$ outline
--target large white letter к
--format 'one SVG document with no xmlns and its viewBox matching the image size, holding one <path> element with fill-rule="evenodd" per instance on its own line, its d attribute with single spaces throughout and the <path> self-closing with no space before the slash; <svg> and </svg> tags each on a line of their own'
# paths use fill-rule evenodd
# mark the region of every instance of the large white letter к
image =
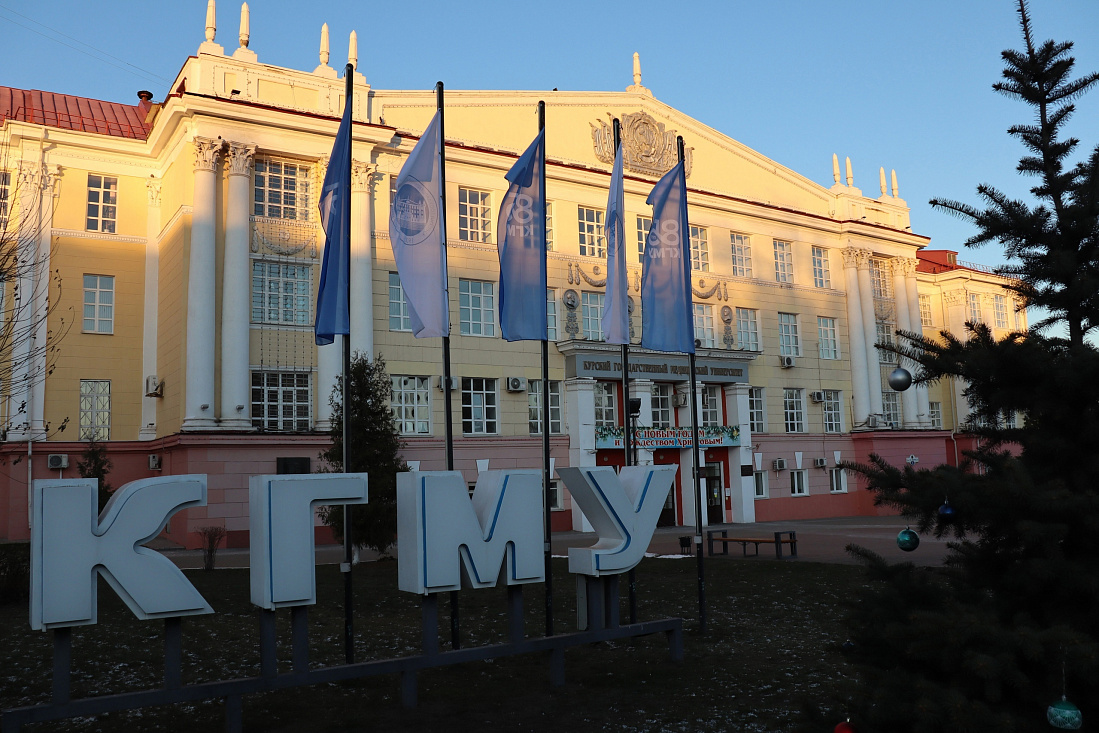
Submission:
<svg viewBox="0 0 1099 733">
<path fill-rule="evenodd" d="M 569 570 L 573 573 L 594 576 L 618 574 L 628 571 L 639 563 L 647 549 L 678 467 L 674 465 L 624 467 L 618 475 L 612 467 L 557 468 L 557 472 L 564 481 L 571 495 L 598 534 L 598 542 L 589 548 L 569 548 Z"/>
<path fill-rule="evenodd" d="M 137 618 L 144 619 L 213 613 L 213 609 L 172 562 L 158 552 L 139 546 L 161 533 L 171 515 L 183 508 L 206 505 L 206 475 L 184 475 L 143 479 L 123 485 L 113 495 L 99 517 L 96 479 L 57 479 L 33 481 L 34 505 L 31 536 L 31 583 L 30 624 L 35 630 L 97 623 L 96 572 L 100 572 Z"/>
<path fill-rule="evenodd" d="M 398 521 L 399 589 L 410 592 L 424 594 L 460 589 L 463 583 L 472 588 L 494 587 L 502 575 L 510 585 L 544 581 L 544 543 L 542 481 L 540 472 L 535 470 L 486 471 L 479 475 L 472 501 L 461 472 L 404 472 L 397 475 Z"/>
</svg>

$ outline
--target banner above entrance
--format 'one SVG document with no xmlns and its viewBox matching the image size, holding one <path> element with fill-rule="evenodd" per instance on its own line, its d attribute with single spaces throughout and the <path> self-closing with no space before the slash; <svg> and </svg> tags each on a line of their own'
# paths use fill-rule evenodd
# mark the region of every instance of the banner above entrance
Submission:
<svg viewBox="0 0 1099 733">
<path fill-rule="evenodd" d="M 673 354 L 655 357 L 630 354 L 629 362 L 630 377 L 649 379 L 662 382 L 686 382 L 690 376 L 687 357 Z M 621 375 L 621 361 L 617 354 L 601 353 L 577 353 L 566 356 L 565 369 L 566 377 L 591 377 L 599 379 L 619 379 Z M 696 358 L 696 371 L 699 381 L 706 383 L 747 383 L 747 364 L 741 361 Z"/>
<path fill-rule="evenodd" d="M 691 428 L 681 428 L 661 429 L 645 428 L 634 430 L 634 438 L 638 448 L 650 450 L 663 449 L 679 449 L 693 447 L 692 432 Z M 735 447 L 740 445 L 739 426 L 704 427 L 698 429 L 699 443 L 703 448 L 726 447 Z M 620 427 L 610 427 L 602 426 L 596 428 L 596 449 L 624 449 L 624 429 Z"/>
</svg>

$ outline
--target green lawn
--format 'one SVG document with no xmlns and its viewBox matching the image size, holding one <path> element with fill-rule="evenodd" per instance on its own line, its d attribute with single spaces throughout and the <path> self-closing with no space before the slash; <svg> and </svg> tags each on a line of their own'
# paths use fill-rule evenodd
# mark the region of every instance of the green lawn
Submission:
<svg viewBox="0 0 1099 733">
<path fill-rule="evenodd" d="M 243 700 L 246 731 L 482 731 L 488 723 L 509 731 L 794 731 L 803 701 L 827 701 L 848 685 L 839 648 L 844 639 L 844 604 L 864 581 L 860 567 L 763 560 L 716 560 L 707 562 L 708 634 L 698 634 L 695 562 L 691 559 L 646 558 L 638 568 L 639 621 L 681 615 L 686 621 L 684 663 L 670 662 L 665 636 L 579 647 L 566 651 L 566 685 L 556 689 L 549 684 L 548 656 L 540 654 L 466 664 L 420 673 L 418 709 L 408 712 L 401 705 L 397 675 L 248 696 Z M 73 629 L 73 698 L 155 687 L 161 680 L 163 623 L 137 621 L 101 580 L 98 626 Z M 216 614 L 183 620 L 184 684 L 259 674 L 258 617 L 250 603 L 247 571 L 220 570 L 210 573 L 190 570 L 187 575 L 216 609 Z M 398 591 L 394 561 L 361 565 L 355 569 L 357 662 L 419 653 L 420 609 L 418 597 Z M 26 605 L 0 605 L 1 708 L 48 701 L 50 685 L 51 635 L 29 630 Z M 222 730 L 222 701 L 170 706 L 26 728 L 30 731 L 173 731 Z M 314 665 L 342 663 L 342 580 L 335 566 L 318 567 L 318 605 L 310 609 L 311 660 Z M 471 646 L 504 640 L 506 617 L 503 589 L 461 592 L 462 645 Z M 562 634 L 575 624 L 575 583 L 563 559 L 554 560 L 556 630 Z M 540 635 L 545 625 L 541 585 L 524 590 L 528 635 Z M 289 669 L 289 612 L 279 612 L 280 670 Z M 449 644 L 449 606 L 444 596 L 439 608 L 441 646 Z M 629 616 L 623 581 L 622 617 Z"/>
</svg>

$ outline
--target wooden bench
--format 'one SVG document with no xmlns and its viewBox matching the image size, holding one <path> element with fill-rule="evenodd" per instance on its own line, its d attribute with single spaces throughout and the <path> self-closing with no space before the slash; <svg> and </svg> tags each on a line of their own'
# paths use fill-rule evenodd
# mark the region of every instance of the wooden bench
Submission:
<svg viewBox="0 0 1099 733">
<path fill-rule="evenodd" d="M 782 545 L 789 545 L 789 557 L 797 558 L 797 546 L 796 531 L 777 531 L 773 533 L 774 537 L 753 537 L 749 538 L 728 536 L 728 530 L 707 530 L 708 551 L 710 556 L 715 556 L 714 546 L 716 542 L 722 544 L 723 550 L 721 554 L 728 555 L 728 543 L 741 543 L 743 555 L 747 557 L 746 549 L 748 544 L 753 544 L 755 549 L 755 556 L 759 555 L 759 545 L 764 544 L 774 544 L 776 549 L 776 558 L 783 559 Z"/>
</svg>

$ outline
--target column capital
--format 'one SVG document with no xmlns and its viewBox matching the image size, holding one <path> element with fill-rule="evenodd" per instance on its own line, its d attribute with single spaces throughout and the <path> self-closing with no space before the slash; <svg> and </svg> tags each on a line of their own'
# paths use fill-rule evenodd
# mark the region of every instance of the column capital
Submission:
<svg viewBox="0 0 1099 733">
<path fill-rule="evenodd" d="M 159 207 L 161 204 L 162 181 L 158 179 L 151 179 L 151 178 L 146 181 L 148 200 L 148 205 L 151 207 Z"/>
<path fill-rule="evenodd" d="M 229 176 L 251 176 L 253 162 L 256 149 L 256 145 L 251 143 L 242 143 L 230 141 L 228 144 L 228 152 L 226 158 L 226 162 Z"/>
<path fill-rule="evenodd" d="M 195 158 L 195 172 L 202 171 L 212 172 L 216 169 L 218 158 L 222 148 L 223 144 L 221 140 L 195 136 L 193 139 Z"/>
<path fill-rule="evenodd" d="M 27 191 L 32 190 L 32 187 L 40 184 L 43 177 L 43 167 L 39 162 L 21 161 L 18 168 L 18 177 L 20 188 Z"/>
<path fill-rule="evenodd" d="M 865 249 L 854 247 L 848 247 L 841 250 L 845 268 L 854 268 L 865 269 L 869 268 L 870 252 Z"/>
<path fill-rule="evenodd" d="M 889 261 L 891 267 L 894 275 L 901 275 L 905 277 L 914 276 L 918 262 L 917 259 L 904 256 L 893 256 Z"/>
<path fill-rule="evenodd" d="M 376 180 L 378 168 L 377 164 L 371 163 L 366 163 L 355 160 L 352 161 L 352 192 L 365 192 L 369 193 L 371 187 Z"/>
</svg>

